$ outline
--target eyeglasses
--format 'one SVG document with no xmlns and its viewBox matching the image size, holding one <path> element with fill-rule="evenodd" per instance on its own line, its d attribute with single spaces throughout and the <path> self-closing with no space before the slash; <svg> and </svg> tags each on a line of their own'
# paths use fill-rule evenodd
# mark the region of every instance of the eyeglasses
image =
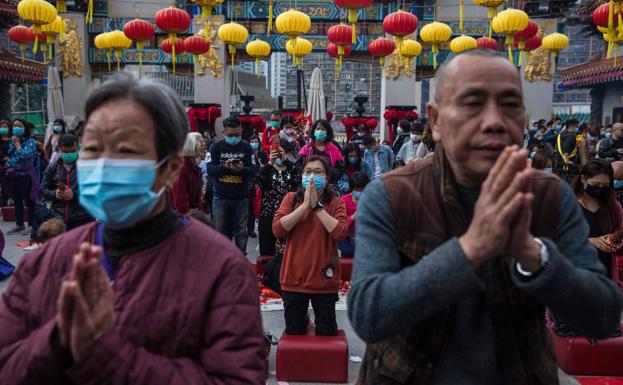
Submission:
<svg viewBox="0 0 623 385">
<path fill-rule="evenodd" d="M 303 175 L 307 176 L 311 175 L 322 176 L 326 175 L 326 173 L 324 170 L 316 169 L 318 170 L 305 169 L 303 173 Z"/>
</svg>

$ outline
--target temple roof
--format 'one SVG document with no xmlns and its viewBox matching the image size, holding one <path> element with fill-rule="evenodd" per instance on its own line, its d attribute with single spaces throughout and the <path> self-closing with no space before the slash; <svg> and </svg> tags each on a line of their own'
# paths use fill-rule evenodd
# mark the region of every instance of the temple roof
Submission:
<svg viewBox="0 0 623 385">
<path fill-rule="evenodd" d="M 605 84 L 623 81 L 623 57 L 609 59 L 603 58 L 597 58 L 581 64 L 565 68 L 560 68 L 559 72 L 561 76 L 561 82 L 565 89 L 580 88 L 589 88 L 594 85 Z"/>
<path fill-rule="evenodd" d="M 0 78 L 8 79 L 10 81 L 33 82 L 37 82 L 47 77 L 47 66 L 42 63 L 26 59 L 23 60 L 7 50 L 0 48 Z"/>
</svg>

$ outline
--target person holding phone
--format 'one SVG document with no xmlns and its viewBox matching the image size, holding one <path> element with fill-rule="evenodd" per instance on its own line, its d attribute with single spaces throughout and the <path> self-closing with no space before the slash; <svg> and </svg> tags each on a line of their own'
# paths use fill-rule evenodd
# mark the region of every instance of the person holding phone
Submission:
<svg viewBox="0 0 623 385">
<path fill-rule="evenodd" d="M 258 169 L 252 162 L 253 151 L 249 143 L 241 139 L 242 129 L 240 122 L 237 118 L 229 117 L 223 121 L 225 138 L 215 142 L 210 149 L 210 161 L 207 165 L 208 175 L 214 178 L 213 188 L 214 192 L 212 215 L 215 228 L 230 239 L 233 237 L 238 248 L 245 254 L 248 239 L 249 193 L 249 185 L 252 181 Z"/>
</svg>

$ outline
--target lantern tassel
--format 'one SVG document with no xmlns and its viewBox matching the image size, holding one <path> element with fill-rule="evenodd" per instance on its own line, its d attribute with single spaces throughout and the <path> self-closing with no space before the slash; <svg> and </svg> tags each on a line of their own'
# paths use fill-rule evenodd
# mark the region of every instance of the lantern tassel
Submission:
<svg viewBox="0 0 623 385">
<path fill-rule="evenodd" d="M 122 52 L 121 49 L 115 49 L 115 55 L 117 63 L 117 71 L 119 72 L 121 69 L 120 65 L 121 63 Z"/>
<path fill-rule="evenodd" d="M 260 59 L 258 58 L 256 58 L 256 71 L 257 77 L 259 80 L 260 76 Z"/>
<path fill-rule="evenodd" d="M 145 41 L 140 40 L 142 41 L 137 41 L 136 45 L 137 47 L 139 59 L 139 73 L 142 68 L 142 52 L 144 45 Z"/>
<path fill-rule="evenodd" d="M 385 59 L 384 57 L 380 57 L 379 63 L 380 62 L 381 69 L 383 69 L 385 64 Z"/>
<path fill-rule="evenodd" d="M 489 7 L 488 10 L 489 28 L 489 34 L 488 36 L 491 40 L 492 36 L 492 21 L 496 14 L 496 8 L 493 8 Z"/>
<path fill-rule="evenodd" d="M 176 34 L 172 33 L 171 32 L 168 36 L 169 42 L 172 48 L 172 70 L 174 74 L 176 71 Z"/>
<path fill-rule="evenodd" d="M 611 41 L 609 41 L 607 51 L 607 59 L 610 59 L 611 57 L 613 45 L 613 42 Z"/>
<path fill-rule="evenodd" d="M 273 1 L 271 0 L 269 0 L 268 17 L 267 34 L 270 35 L 272 30 L 273 18 Z"/>
<path fill-rule="evenodd" d="M 38 50 L 38 49 L 39 32 L 37 27 L 35 24 L 35 40 L 33 46 L 33 51 L 32 49 L 33 54 L 36 54 Z"/>
<path fill-rule="evenodd" d="M 508 60 L 512 63 L 514 64 L 513 56 L 512 55 L 512 46 L 514 39 L 512 35 L 508 35 L 507 37 L 506 35 L 506 42 L 508 53 Z"/>
<path fill-rule="evenodd" d="M 67 12 L 66 3 L 64 0 L 57 0 L 57 8 L 58 12 L 62 12 L 63 13 Z"/>
<path fill-rule="evenodd" d="M 355 45 L 356 43 L 356 25 L 358 17 L 359 10 L 353 9 L 349 9 L 348 14 L 348 18 L 350 25 L 351 23 L 352 31 L 352 44 Z"/>
<path fill-rule="evenodd" d="M 53 56 L 52 48 L 53 44 L 53 41 L 52 43 L 48 42 L 48 56 L 51 60 Z"/>
<path fill-rule="evenodd" d="M 552 67 L 553 69 L 553 74 L 555 74 L 556 70 L 556 52 L 552 52 L 551 57 L 552 55 L 553 61 Z"/>
<path fill-rule="evenodd" d="M 111 68 L 110 51 L 108 50 L 105 51 L 107 60 L 108 67 L 108 71 L 111 72 Z"/>
<path fill-rule="evenodd" d="M 463 33 L 464 23 L 464 0 L 460 0 L 460 10 L 459 8 L 460 14 L 460 22 L 459 29 L 461 33 Z"/>
<path fill-rule="evenodd" d="M 21 60 L 24 61 L 25 57 L 24 58 L 25 44 L 23 43 L 19 43 L 19 48 L 21 55 Z"/>
<path fill-rule="evenodd" d="M 436 71 L 437 68 L 437 60 L 438 46 L 435 44 L 432 45 L 433 59 L 433 66 Z"/>
<path fill-rule="evenodd" d="M 93 0 L 89 0 L 88 5 L 87 15 L 86 20 L 88 24 L 92 24 L 93 20 L 93 10 L 94 6 L 93 4 Z"/>
</svg>

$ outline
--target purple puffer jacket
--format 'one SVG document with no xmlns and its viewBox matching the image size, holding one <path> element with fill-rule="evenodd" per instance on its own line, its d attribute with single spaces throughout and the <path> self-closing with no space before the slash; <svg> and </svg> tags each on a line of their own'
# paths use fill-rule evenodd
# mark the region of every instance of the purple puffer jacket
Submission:
<svg viewBox="0 0 623 385">
<path fill-rule="evenodd" d="M 264 384 L 266 376 L 263 337 L 256 281 L 248 263 L 233 244 L 212 229 L 192 219 L 189 224 L 153 248 L 126 256 L 121 260 L 113 287 L 116 297 L 117 324 L 94 344 L 86 358 L 78 363 L 67 362 L 67 357 L 52 350 L 50 339 L 56 324 L 56 306 L 61 282 L 69 273 L 73 256 L 82 242 L 94 242 L 96 224 L 86 225 L 50 241 L 43 247 L 24 257 L 0 303 L 0 385 L 32 384 L 128 385 L 181 384 Z"/>
</svg>

